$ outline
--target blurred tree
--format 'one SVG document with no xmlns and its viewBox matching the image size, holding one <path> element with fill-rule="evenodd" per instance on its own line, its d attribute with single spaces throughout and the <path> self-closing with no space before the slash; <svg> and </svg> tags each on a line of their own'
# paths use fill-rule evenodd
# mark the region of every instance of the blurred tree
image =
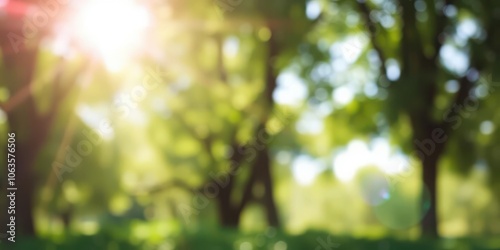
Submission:
<svg viewBox="0 0 500 250">
<path fill-rule="evenodd" d="M 472 144 L 471 138 L 463 133 L 454 133 L 462 124 L 462 119 L 470 117 L 463 114 L 476 110 L 479 101 L 474 88 L 480 85 L 478 80 L 480 75 L 489 75 L 499 64 L 494 60 L 499 50 L 499 33 L 494 24 L 498 18 L 499 4 L 494 1 L 477 2 L 444 0 L 440 1 L 423 0 L 413 1 L 402 0 L 398 1 L 360 1 L 339 1 L 339 6 L 344 6 L 356 11 L 361 19 L 373 49 L 378 58 L 380 68 L 379 88 L 386 88 L 388 92 L 387 106 L 384 113 L 391 125 L 395 126 L 399 123 L 404 122 L 407 116 L 413 134 L 411 138 L 403 138 L 394 127 L 391 134 L 396 138 L 403 139 L 405 149 L 411 152 L 410 141 L 414 151 L 412 155 L 418 157 L 423 167 L 422 181 L 430 192 L 430 209 L 422 221 L 422 233 L 427 236 L 438 237 L 437 190 L 438 164 L 444 153 L 447 145 L 453 138 L 457 145 Z M 451 58 L 445 54 L 452 46 L 468 56 L 464 68 L 459 70 L 449 67 Z M 462 146 L 460 152 L 455 152 L 451 156 L 462 162 L 456 167 L 469 168 L 473 165 L 475 157 L 471 151 Z M 458 41 L 463 34 L 463 23 L 472 20 L 475 31 L 462 41 Z M 459 87 L 455 94 L 446 93 L 445 84 L 451 81 L 457 82 Z M 395 66 L 401 70 L 398 76 L 394 74 Z M 392 65 L 390 60 L 397 61 L 397 66 Z"/>
<path fill-rule="evenodd" d="M 35 87 L 37 63 L 39 59 L 39 42 L 49 31 L 51 24 L 40 25 L 37 21 L 30 20 L 29 9 L 33 7 L 36 1 L 26 0 L 18 1 L 10 1 L 0 9 L 6 14 L 1 17 L 0 32 L 3 67 L 1 72 L 4 86 L 8 91 L 10 98 L 0 105 L 7 116 L 10 131 L 16 133 L 16 185 L 18 189 L 16 209 L 16 220 L 18 232 L 22 234 L 33 235 L 34 231 L 33 209 L 35 204 L 35 197 L 38 180 L 35 173 L 35 165 L 37 157 L 50 135 L 51 129 L 58 111 L 65 98 L 74 85 L 66 84 L 75 80 L 74 76 L 64 75 L 65 65 L 63 59 L 48 66 L 58 65 L 49 69 L 51 76 L 49 82 L 52 93 L 42 98 L 36 94 Z M 40 104 L 48 99 L 52 101 L 43 108 Z"/>
<path fill-rule="evenodd" d="M 261 1 L 253 3 L 241 1 L 236 7 L 229 10 L 223 7 L 218 10 L 224 14 L 225 20 L 212 21 L 213 26 L 220 27 L 211 33 L 201 35 L 198 26 L 192 36 L 195 40 L 191 49 L 196 55 L 184 55 L 182 60 L 202 57 L 210 59 L 189 63 L 197 67 L 194 72 L 211 72 L 199 77 L 193 77 L 201 84 L 188 88 L 180 97 L 182 102 L 188 101 L 191 108 L 187 112 L 185 104 L 174 110 L 174 120 L 178 121 L 190 136 L 198 141 L 209 162 L 209 171 L 202 171 L 205 181 L 199 184 L 200 189 L 210 185 L 221 186 L 216 197 L 220 224 L 231 227 L 238 227 L 242 212 L 252 202 L 256 202 L 264 208 L 268 224 L 277 227 L 281 225 L 273 192 L 272 161 L 271 143 L 275 134 L 270 133 L 271 129 L 269 124 L 272 119 L 286 122 L 287 117 L 275 109 L 273 94 L 276 87 L 277 76 L 282 69 L 288 66 L 289 59 L 298 53 L 297 47 L 312 24 L 300 10 L 305 9 L 305 1 L 293 1 L 270 5 Z M 210 117 L 224 123 L 224 130 L 212 125 L 212 120 L 207 124 L 209 131 L 203 132 L 198 123 L 185 112 L 198 113 L 198 117 Z M 237 40 L 240 48 L 235 59 L 229 58 L 224 48 L 230 40 Z M 230 157 L 226 160 L 222 159 L 219 153 L 214 150 L 220 144 L 225 145 Z M 218 13 L 203 13 L 211 18 Z M 189 186 L 177 181 L 173 181 L 183 187 Z M 171 183 L 165 183 L 162 187 L 172 187 Z M 175 9 L 182 10 L 182 6 L 175 5 Z M 179 11 L 176 18 L 180 18 L 183 12 Z M 223 113 L 216 111 L 224 109 L 229 110 Z M 195 94 L 200 91 L 206 95 Z M 188 12 L 197 12 L 191 8 Z M 169 104 L 171 108 L 177 105 Z M 224 166 L 229 165 L 229 169 Z"/>
<path fill-rule="evenodd" d="M 20 234 L 33 235 L 35 231 L 33 212 L 36 202 L 36 196 L 42 181 L 41 176 L 35 167 L 39 163 L 37 160 L 42 149 L 48 144 L 54 124 L 64 103 L 69 109 L 74 104 L 66 102 L 67 97 L 74 88 L 76 80 L 80 73 L 69 67 L 69 63 L 61 57 L 40 49 L 40 41 L 50 34 L 53 24 L 64 11 L 60 3 L 52 3 L 55 11 L 50 14 L 51 18 L 47 17 L 45 6 L 36 1 L 29 0 L 7 1 L 0 9 L 2 13 L 0 27 L 2 62 L 1 74 L 8 97 L 1 105 L 2 110 L 6 113 L 9 127 L 9 131 L 16 133 L 16 184 L 18 191 L 16 198 L 16 217 L 17 229 Z M 32 13 L 42 14 L 48 18 L 41 21 Z M 83 65 L 79 64 L 76 68 L 86 71 L 88 64 Z M 52 154 L 51 159 L 56 156 Z M 50 168 L 51 164 L 46 164 Z"/>
</svg>

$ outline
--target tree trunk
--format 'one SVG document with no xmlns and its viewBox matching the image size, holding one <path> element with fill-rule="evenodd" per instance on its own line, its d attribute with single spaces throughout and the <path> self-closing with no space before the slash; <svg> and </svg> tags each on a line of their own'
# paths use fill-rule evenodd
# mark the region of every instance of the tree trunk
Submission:
<svg viewBox="0 0 500 250">
<path fill-rule="evenodd" d="M 10 221 L 10 216 L 15 216 L 16 235 L 35 235 L 34 221 L 32 211 L 34 203 L 33 200 L 34 196 L 33 192 L 34 188 L 34 175 L 32 171 L 32 167 L 34 160 L 33 149 L 29 147 L 29 144 L 17 142 L 18 133 L 16 133 L 16 152 L 14 153 L 16 162 L 15 163 L 15 188 L 18 188 L 15 192 L 15 207 L 13 207 L 15 214 L 9 214 L 5 213 L 3 214 L 2 222 L 4 226 Z M 9 206 L 10 208 L 9 200 L 7 198 L 5 205 L 6 212 Z M 7 181 L 3 187 L 5 191 L 7 187 L 11 187 Z M 3 172 L 5 173 L 5 178 L 7 178 L 8 171 L 6 167 Z M 9 231 L 8 229 L 3 232 Z M 12 128 L 10 132 L 13 132 Z M 7 191 L 8 194 L 11 191 Z"/>
<path fill-rule="evenodd" d="M 423 186 L 421 196 L 421 208 L 425 215 L 421 223 L 421 232 L 422 236 L 430 238 L 439 238 L 438 225 L 438 204 L 437 193 L 438 163 L 444 151 L 446 144 L 448 138 L 445 131 L 449 129 L 443 129 L 444 125 L 442 124 L 436 124 L 431 121 L 425 113 L 421 113 L 420 116 L 413 114 L 412 119 L 412 127 L 415 132 L 414 143 L 415 149 L 419 154 L 420 160 L 422 164 L 422 182 Z M 443 132 L 441 136 L 437 136 L 439 131 Z M 428 196 L 426 192 L 425 187 L 428 191 Z"/>
<path fill-rule="evenodd" d="M 280 51 L 278 43 L 278 33 L 271 23 L 268 23 L 268 27 L 273 32 L 267 44 L 268 53 L 266 63 L 265 101 L 268 109 L 268 113 L 265 120 L 260 124 L 258 133 L 262 133 L 260 140 L 266 140 L 262 138 L 270 138 L 270 136 L 266 130 L 266 124 L 274 108 L 274 104 L 273 93 L 277 86 L 277 77 L 275 63 Z M 270 226 L 278 227 L 280 226 L 278 213 L 273 191 L 273 184 L 271 166 L 272 165 L 269 148 L 269 139 L 268 142 L 264 142 L 265 148 L 259 153 L 258 160 L 256 163 L 258 167 L 261 180 L 264 186 L 265 191 L 263 199 L 263 204 L 266 211 L 267 219 Z"/>
<path fill-rule="evenodd" d="M 429 197 L 427 198 L 424 192 L 422 194 L 422 208 L 423 210 L 427 205 L 429 208 L 426 214 L 423 219 L 421 226 L 422 234 L 424 237 L 435 238 L 439 237 L 438 230 L 437 201 L 437 176 L 438 172 L 437 165 L 439 155 L 435 153 L 428 156 L 422 162 L 423 168 L 422 179 L 423 183 L 427 188 L 429 192 Z"/>
<path fill-rule="evenodd" d="M 18 234 L 33 235 L 35 234 L 34 222 L 32 210 L 34 207 L 34 194 L 35 186 L 34 184 L 35 180 L 33 172 L 33 167 L 36 155 L 35 150 L 29 147 L 24 147 L 21 145 L 18 149 L 20 153 L 16 155 L 17 160 L 16 169 L 16 184 L 19 190 L 16 199 L 19 201 L 16 205 L 16 217 L 18 228 Z"/>
<path fill-rule="evenodd" d="M 17 189 L 16 200 L 16 217 L 17 233 L 25 235 L 35 235 L 35 230 L 33 212 L 35 201 L 36 183 L 35 166 L 37 157 L 48 137 L 51 121 L 48 117 L 38 114 L 34 102 L 33 97 L 29 96 L 25 101 L 14 110 L 8 114 L 9 130 L 16 134 L 16 149 L 15 153 L 16 165 L 16 176 L 15 181 Z M 36 123 L 37 130 L 31 127 Z"/>
<path fill-rule="evenodd" d="M 255 162 L 253 163 L 249 179 L 248 179 L 239 205 L 234 214 L 234 219 L 239 222 L 239 219 L 245 207 L 252 201 L 257 201 L 262 205 L 265 211 L 267 221 L 269 226 L 279 227 L 279 218 L 275 202 L 272 183 L 271 168 L 271 161 L 267 146 L 263 149 L 258 151 Z M 257 197 L 253 194 L 254 186 L 259 183 L 264 185 L 264 192 L 262 197 Z M 262 124 L 257 131 L 262 131 L 263 127 Z"/>
<path fill-rule="evenodd" d="M 227 187 L 221 187 L 219 194 L 217 198 L 219 209 L 219 218 L 220 224 L 224 227 L 237 228 L 239 224 L 239 217 L 240 217 L 235 208 L 231 202 L 231 194 L 233 190 L 233 180 L 232 176 L 228 175 L 229 181 Z"/>
<path fill-rule="evenodd" d="M 236 228 L 239 226 L 241 212 L 246 204 L 251 198 L 250 194 L 245 194 L 246 191 L 244 191 L 243 197 L 238 205 L 234 204 L 231 200 L 231 196 L 235 189 L 235 176 L 232 175 L 235 173 L 227 173 L 223 176 L 218 176 L 220 186 L 221 186 L 219 194 L 217 197 L 217 200 L 219 208 L 219 222 L 223 227 Z M 232 143 L 232 153 L 230 160 L 231 164 L 234 164 L 233 169 L 234 172 L 238 172 L 242 166 L 243 162 L 246 160 L 243 152 L 239 148 L 239 144 L 235 140 L 234 136 Z M 254 181 L 253 173 L 245 185 L 252 186 Z"/>
<path fill-rule="evenodd" d="M 8 101 L 4 106 L 4 110 L 7 114 L 9 126 L 9 131 L 16 133 L 15 139 L 16 149 L 15 153 L 16 163 L 16 174 L 15 183 L 17 188 L 16 197 L 16 231 L 22 235 L 34 235 L 35 231 L 32 211 L 34 204 L 35 179 L 34 168 L 35 161 L 41 146 L 45 140 L 47 132 L 46 123 L 37 111 L 35 101 L 32 95 L 30 87 L 33 77 L 35 68 L 37 49 L 26 49 L 16 53 L 12 52 L 8 44 L 2 43 L 2 49 L 4 56 L 3 61 L 8 72 L 7 85 L 11 95 Z"/>
<path fill-rule="evenodd" d="M 9 126 L 9 131 L 15 133 L 15 139 L 16 177 L 15 181 L 17 189 L 16 200 L 16 227 L 18 234 L 31 235 L 35 235 L 35 230 L 34 221 L 32 212 L 35 204 L 36 180 L 36 176 L 35 167 L 36 159 L 48 137 L 53 120 L 58 106 L 63 98 L 62 92 L 59 94 L 59 82 L 56 80 L 53 87 L 54 91 L 53 101 L 48 112 L 44 114 L 38 110 L 36 101 L 31 88 L 35 72 L 38 50 L 37 48 L 24 48 L 17 52 L 12 51 L 11 45 L 3 40 L 1 47 L 3 54 L 3 58 L 4 66 L 7 72 L 7 77 L 6 81 L 10 94 L 8 101 L 2 105 L 3 110 L 7 113 L 7 117 Z"/>
<path fill-rule="evenodd" d="M 266 150 L 260 152 L 261 156 L 256 163 L 258 169 L 260 169 L 259 174 L 264 186 L 264 191 L 265 189 L 264 195 L 262 198 L 262 202 L 266 212 L 267 219 L 269 226 L 278 227 L 280 226 L 278 214 L 275 202 L 273 190 L 271 170 L 271 160 L 266 146 Z"/>
<path fill-rule="evenodd" d="M 273 35 L 268 42 L 268 53 L 265 62 L 265 69 L 264 86 L 262 105 L 264 105 L 265 111 L 263 116 L 257 127 L 253 136 L 260 146 L 253 149 L 257 151 L 256 159 L 251 165 L 250 176 L 246 182 L 241 199 L 238 205 L 231 204 L 231 197 L 234 187 L 234 177 L 229 175 L 227 186 L 221 188 L 220 192 L 217 198 L 219 207 L 219 219 L 222 226 L 231 227 L 238 227 L 241 215 L 244 209 L 250 202 L 255 200 L 261 203 L 265 210 L 267 220 L 269 225 L 275 227 L 279 227 L 279 218 L 274 198 L 271 171 L 271 162 L 268 144 L 270 136 L 266 131 L 266 125 L 274 107 L 273 93 L 276 87 L 276 81 L 277 77 L 274 66 L 274 62 L 279 53 L 276 39 Z M 233 150 L 234 154 L 231 160 L 237 163 L 240 169 L 242 162 L 246 162 L 250 159 L 244 159 L 245 156 L 240 153 L 237 146 L 233 145 Z M 258 182 L 264 185 L 264 193 L 262 198 L 257 200 L 253 193 L 253 189 Z M 218 66 L 222 81 L 226 79 L 222 61 L 218 61 Z M 223 58 L 220 54 L 218 58 Z"/>
</svg>

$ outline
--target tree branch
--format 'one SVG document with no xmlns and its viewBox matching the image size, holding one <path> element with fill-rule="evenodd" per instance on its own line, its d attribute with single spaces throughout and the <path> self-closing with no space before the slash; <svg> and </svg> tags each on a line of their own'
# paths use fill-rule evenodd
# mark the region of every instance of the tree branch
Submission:
<svg viewBox="0 0 500 250">
<path fill-rule="evenodd" d="M 251 174 L 245 186 L 240 204 L 238 206 L 236 212 L 237 214 L 241 214 L 241 213 L 247 204 L 254 198 L 253 195 L 253 188 L 255 183 L 257 179 L 257 169 L 255 163 L 251 171 Z"/>
<path fill-rule="evenodd" d="M 52 121 L 57 113 L 58 110 L 62 103 L 73 89 L 75 88 L 77 81 L 78 77 L 80 76 L 81 72 L 86 72 L 90 69 L 92 62 L 88 61 L 83 65 L 82 70 L 75 73 L 70 77 L 67 84 L 63 84 L 63 76 L 65 69 L 65 62 L 63 58 L 61 58 L 57 67 L 56 72 L 54 76 L 53 83 L 53 99 L 50 105 L 48 112 L 44 116 L 45 119 Z"/>
<path fill-rule="evenodd" d="M 434 56 L 432 57 L 432 61 L 436 61 L 434 60 L 439 56 L 439 52 L 444 43 L 442 35 L 445 30 L 447 22 L 447 18 L 444 13 L 443 9 L 439 10 L 435 8 L 434 11 L 436 14 L 435 35 L 434 33 L 433 40 Z M 445 2 L 444 6 L 446 6 L 451 4 L 452 0 L 445 0 Z"/>
<path fill-rule="evenodd" d="M 448 112 L 445 116 L 447 117 L 457 115 L 460 111 L 461 108 L 457 109 L 456 107 L 460 107 L 464 105 L 465 102 L 470 95 L 470 91 L 471 91 L 473 87 L 473 83 L 468 80 L 466 76 L 465 76 L 460 79 L 459 80 L 460 89 L 459 90 L 456 94 L 453 101 L 448 109 L 447 108 Z M 450 129 L 450 124 L 445 121 L 440 122 L 440 127 L 444 128 L 444 129 L 447 133 Z"/>
<path fill-rule="evenodd" d="M 375 24 L 370 18 L 371 9 L 370 8 L 365 1 L 357 1 L 360 12 L 365 23 L 368 28 L 368 30 L 372 46 L 377 53 L 379 58 L 381 62 L 380 71 L 381 75 L 386 75 L 387 70 L 386 65 L 386 61 L 387 59 L 384 53 L 382 48 L 378 42 L 376 38 L 377 36 L 377 32 Z"/>
</svg>

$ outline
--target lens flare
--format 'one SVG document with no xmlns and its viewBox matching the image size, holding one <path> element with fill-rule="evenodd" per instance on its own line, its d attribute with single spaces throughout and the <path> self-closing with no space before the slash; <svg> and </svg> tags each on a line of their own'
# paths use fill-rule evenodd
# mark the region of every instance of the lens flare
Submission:
<svg viewBox="0 0 500 250">
<path fill-rule="evenodd" d="M 116 69 L 125 62 L 127 58 L 140 50 L 144 40 L 146 30 L 150 24 L 150 16 L 148 10 L 143 6 L 131 0 L 120 1 L 111 0 L 93 1 L 83 3 L 72 18 L 71 27 L 77 31 L 76 38 L 82 46 L 103 59 L 107 66 Z"/>
<path fill-rule="evenodd" d="M 379 205 L 383 203 L 391 198 L 391 192 L 389 182 L 383 173 L 369 173 L 362 176 L 360 181 L 360 185 L 362 196 L 367 203 L 373 206 Z"/>
<path fill-rule="evenodd" d="M 415 189 L 410 191 L 397 187 L 392 189 L 390 198 L 380 205 L 373 208 L 374 213 L 378 220 L 384 225 L 390 228 L 398 230 L 407 229 L 419 224 L 429 210 L 430 206 L 430 194 L 427 188 L 419 189 Z"/>
</svg>

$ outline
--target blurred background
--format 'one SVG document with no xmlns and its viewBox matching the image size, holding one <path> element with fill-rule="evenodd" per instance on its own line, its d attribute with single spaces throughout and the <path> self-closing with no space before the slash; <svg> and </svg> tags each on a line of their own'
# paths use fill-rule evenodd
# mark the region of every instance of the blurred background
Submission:
<svg viewBox="0 0 500 250">
<path fill-rule="evenodd" d="M 15 133 L 16 165 L 15 244 L 8 241 L 10 227 L 2 226 L 0 249 L 222 249 L 324 250 L 342 249 L 500 249 L 500 129 L 500 114 L 495 110 L 500 94 L 500 1 L 440 0 L 290 0 L 286 1 L 234 0 L 197 1 L 187 0 L 106 0 L 102 1 L 36 0 L 0 0 L 0 127 L 3 152 L 1 162 L 7 162 L 8 133 Z M 1 224 L 9 224 L 8 169 L 4 164 L 1 181 Z"/>
</svg>

